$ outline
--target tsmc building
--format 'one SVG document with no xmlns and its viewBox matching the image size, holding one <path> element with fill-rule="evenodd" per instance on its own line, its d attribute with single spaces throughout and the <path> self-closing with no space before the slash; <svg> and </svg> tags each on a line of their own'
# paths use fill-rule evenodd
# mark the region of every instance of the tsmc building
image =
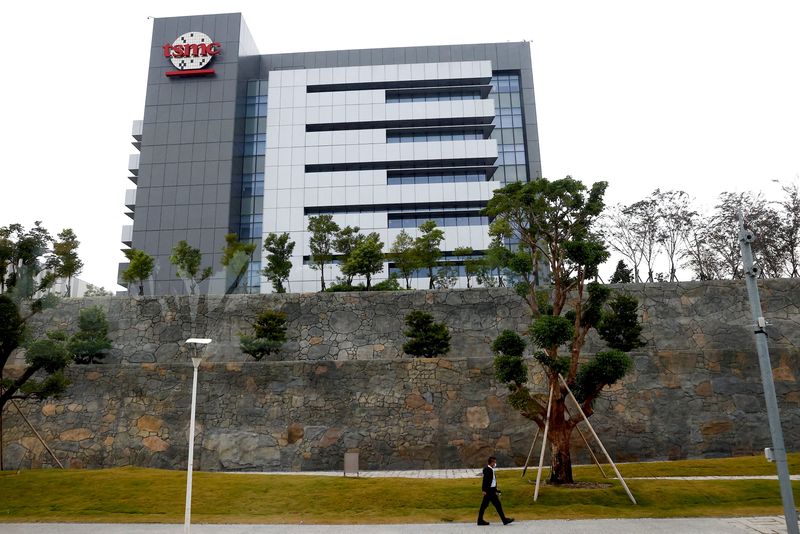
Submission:
<svg viewBox="0 0 800 534">
<path fill-rule="evenodd" d="M 414 238 L 422 221 L 434 220 L 445 233 L 442 262 L 459 263 L 452 251 L 458 247 L 470 247 L 480 254 L 489 246 L 488 219 L 480 213 L 495 189 L 511 181 L 528 181 L 541 175 L 530 49 L 527 42 L 350 50 L 260 55 L 240 13 L 155 19 L 143 120 L 134 122 L 134 139 L 140 154 L 132 154 L 129 168 L 136 187 L 125 194 L 133 224 L 123 228 L 123 242 L 156 258 L 155 273 L 145 289 L 148 294 L 184 293 L 185 284 L 169 261 L 172 249 L 181 239 L 202 250 L 203 266 L 210 265 L 219 272 L 201 286 L 203 292 L 224 293 L 230 282 L 220 264 L 227 233 L 258 244 L 243 286 L 247 292 L 272 292 L 272 286 L 260 273 L 265 261 L 262 243 L 265 234 L 288 232 L 295 243 L 288 286 L 293 293 L 320 290 L 320 273 L 309 268 L 308 217 L 329 213 L 340 226 L 359 226 L 362 233 L 378 232 L 386 252 L 403 229 Z M 386 278 L 393 268 L 388 260 L 374 280 Z M 339 272 L 335 264 L 324 276 L 332 281 Z M 417 287 L 428 287 L 428 278 L 415 278 Z"/>
</svg>

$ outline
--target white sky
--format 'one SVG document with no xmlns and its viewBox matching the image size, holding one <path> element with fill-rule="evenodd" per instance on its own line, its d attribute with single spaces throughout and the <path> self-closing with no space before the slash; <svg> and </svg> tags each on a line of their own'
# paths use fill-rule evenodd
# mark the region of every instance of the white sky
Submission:
<svg viewBox="0 0 800 534">
<path fill-rule="evenodd" d="M 685 190 L 707 205 L 722 191 L 763 190 L 768 197 L 777 197 L 778 187 L 772 180 L 793 181 L 800 173 L 800 6 L 797 0 L 749 2 L 734 0 L 606 1 L 376 1 L 212 2 L 204 0 L 171 3 L 143 0 L 136 2 L 14 2 L 4 5 L 0 131 L 0 226 L 19 221 L 27 227 L 39 219 L 54 234 L 70 226 L 81 240 L 80 254 L 86 265 L 80 279 L 115 290 L 121 230 L 131 220 L 124 216 L 124 190 L 134 186 L 127 178 L 131 120 L 142 118 L 152 21 L 147 18 L 242 11 L 261 53 L 531 40 L 543 172 L 548 179 L 571 175 L 586 182 L 609 180 L 608 203 L 637 201 L 656 188 Z"/>
</svg>

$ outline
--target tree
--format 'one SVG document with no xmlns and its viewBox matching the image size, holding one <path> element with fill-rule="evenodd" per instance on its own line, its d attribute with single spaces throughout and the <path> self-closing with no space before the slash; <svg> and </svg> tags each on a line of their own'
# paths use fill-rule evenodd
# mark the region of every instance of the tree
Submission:
<svg viewBox="0 0 800 534">
<path fill-rule="evenodd" d="M 68 350 L 77 364 L 91 364 L 104 358 L 108 349 L 112 347 L 111 341 L 108 337 L 108 324 L 105 314 L 101 308 L 97 306 L 81 309 L 79 315 L 79 331 L 71 337 L 67 345 Z"/>
<path fill-rule="evenodd" d="M 3 241 L 4 254 L 7 258 L 4 268 L 5 283 L 4 291 L 8 292 L 17 303 L 27 299 L 33 299 L 34 304 L 41 302 L 33 296 L 50 289 L 55 281 L 55 274 L 46 272 L 46 265 L 43 261 L 53 240 L 48 230 L 41 226 L 41 221 L 36 221 L 31 229 L 27 231 L 21 224 L 14 224 L 0 228 L 0 237 Z"/>
<path fill-rule="evenodd" d="M 444 238 L 444 232 L 436 226 L 436 222 L 432 220 L 428 220 L 419 226 L 420 234 L 414 241 L 414 253 L 418 261 L 419 267 L 427 269 L 429 278 L 429 289 L 433 289 L 435 279 L 433 269 L 443 254 L 439 247 Z"/>
<path fill-rule="evenodd" d="M 309 218 L 308 229 L 311 234 L 309 245 L 311 254 L 311 268 L 320 270 L 321 292 L 326 289 L 324 273 L 325 265 L 332 262 L 335 236 L 340 229 L 338 224 L 333 221 L 333 215 L 325 214 Z"/>
<path fill-rule="evenodd" d="M 632 270 L 629 268 L 627 266 L 623 260 L 619 260 L 615 270 L 609 282 L 612 283 L 631 283 L 633 278 Z"/>
<path fill-rule="evenodd" d="M 491 241 L 483 259 L 484 264 L 489 273 L 496 273 L 497 287 L 505 287 L 506 283 L 504 273 L 509 263 L 512 253 L 506 245 L 505 240 L 510 230 L 503 220 L 498 220 L 491 223 L 489 232 L 491 237 Z"/>
<path fill-rule="evenodd" d="M 416 257 L 414 249 L 414 240 L 405 230 L 401 230 L 401 232 L 397 235 L 388 255 L 388 258 L 394 262 L 397 269 L 406 282 L 406 289 L 410 289 L 410 279 L 414 272 L 418 267 L 418 260 Z"/>
<path fill-rule="evenodd" d="M 456 247 L 452 253 L 460 259 L 464 266 L 465 275 L 467 288 L 471 288 L 471 280 L 477 275 L 480 268 L 478 260 L 473 259 L 474 251 L 471 247 Z"/>
<path fill-rule="evenodd" d="M 403 352 L 418 357 L 436 357 L 447 353 L 450 348 L 450 335 L 446 326 L 442 323 L 435 323 L 432 315 L 421 311 L 413 311 L 405 316 L 405 322 L 408 328 L 404 333 L 410 340 L 403 345 Z"/>
<path fill-rule="evenodd" d="M 47 268 L 51 269 L 57 278 L 61 278 L 65 280 L 65 289 L 64 296 L 69 297 L 71 294 L 71 281 L 72 277 L 80 273 L 83 267 L 83 262 L 78 256 L 76 251 L 80 243 L 72 229 L 68 228 L 57 234 L 58 240 L 53 242 L 53 251 L 46 264 Z"/>
<path fill-rule="evenodd" d="M 360 229 L 357 225 L 356 227 L 346 226 L 337 233 L 334 240 L 334 247 L 341 257 L 340 262 L 342 265 L 346 262 L 351 252 L 355 247 L 359 241 L 363 239 L 363 235 L 359 234 Z M 345 275 L 345 286 L 352 286 L 352 276 Z"/>
<path fill-rule="evenodd" d="M 633 271 L 634 277 L 633 281 L 637 283 L 642 282 L 640 275 L 639 268 L 643 258 L 643 252 L 637 231 L 636 224 L 625 212 L 626 208 L 622 205 L 616 205 L 605 215 L 605 219 L 603 227 L 603 234 L 607 237 L 609 246 L 622 255 L 625 259 L 629 260 Z"/>
<path fill-rule="evenodd" d="M 633 225 L 633 235 L 637 238 L 639 243 L 638 247 L 641 252 L 641 256 L 647 267 L 647 277 L 646 282 L 654 282 L 654 272 L 653 268 L 659 245 L 660 228 L 657 201 L 651 196 L 634 203 L 624 209 L 623 213 L 630 218 Z"/>
<path fill-rule="evenodd" d="M 123 251 L 130 264 L 122 273 L 122 279 L 128 284 L 138 282 L 139 286 L 138 293 L 139 297 L 144 295 L 144 281 L 151 276 L 154 268 L 154 258 L 141 250 L 135 249 L 128 249 Z"/>
<path fill-rule="evenodd" d="M 783 184 L 781 188 L 785 195 L 778 203 L 782 211 L 780 218 L 782 222 L 779 232 L 779 243 L 784 257 L 785 273 L 792 278 L 800 277 L 800 188 L 797 182 L 787 185 Z"/>
<path fill-rule="evenodd" d="M 457 285 L 459 272 L 457 266 L 446 264 L 439 267 L 438 268 L 435 275 L 434 286 L 437 289 L 451 289 Z"/>
<path fill-rule="evenodd" d="M 556 181 L 541 179 L 526 183 L 515 182 L 495 191 L 485 210 L 487 215 L 508 225 L 514 239 L 526 249 L 532 265 L 537 261 L 537 251 L 550 266 L 551 286 L 542 290 L 532 283 L 525 298 L 531 310 L 532 322 L 528 330 L 535 348 L 534 357 L 544 370 L 553 398 L 549 422 L 549 434 L 551 458 L 551 483 L 572 483 L 570 439 L 573 430 L 582 418 L 568 415 L 566 409 L 567 392 L 559 380 L 560 375 L 574 391 L 585 413 L 591 416 L 593 403 L 604 387 L 618 381 L 633 363 L 614 338 L 625 337 L 625 346 L 639 344 L 638 338 L 630 339 L 614 330 L 614 336 L 601 335 L 611 350 L 597 353 L 586 362 L 581 353 L 587 334 L 602 322 L 610 289 L 596 282 L 586 283 L 596 276 L 598 266 L 609 257 L 605 245 L 594 229 L 604 208 L 603 197 L 607 186 L 606 182 L 596 182 L 589 190 L 580 182 L 567 177 Z M 512 351 L 500 351 L 504 357 L 496 362 L 497 377 L 509 387 L 509 403 L 541 428 L 545 425 L 547 399 L 532 393 L 528 387 L 527 370 L 521 355 Z M 563 345 L 569 353 L 563 357 L 559 352 Z M 627 313 L 630 309 L 622 308 L 615 313 Z M 626 315 L 624 323 L 632 320 Z"/>
<path fill-rule="evenodd" d="M 682 244 L 686 243 L 685 237 L 692 229 L 692 225 L 696 222 L 697 212 L 691 208 L 689 195 L 683 191 L 661 191 L 657 188 L 652 195 L 656 202 L 656 210 L 659 220 L 659 229 L 658 240 L 667 255 L 669 266 L 669 282 L 678 281 L 676 271 L 676 262 L 685 254 Z"/>
<path fill-rule="evenodd" d="M 230 284 L 226 289 L 226 294 L 231 294 L 236 293 L 246 273 L 256 247 L 256 243 L 239 241 L 237 234 L 233 233 L 228 233 L 225 237 L 226 242 L 221 259 L 221 264 L 226 268 L 227 280 L 231 280 Z M 249 291 L 246 284 L 245 292 Z"/>
<path fill-rule="evenodd" d="M 721 278 L 721 267 L 716 254 L 712 247 L 711 222 L 709 218 L 699 214 L 692 217 L 692 222 L 687 226 L 687 230 L 683 237 L 685 247 L 681 257 L 686 260 L 683 265 L 693 271 L 695 278 L 699 280 L 711 280 Z"/>
<path fill-rule="evenodd" d="M 742 264 L 738 233 L 738 213 L 741 209 L 746 227 L 756 232 L 758 238 L 753 244 L 753 253 L 765 277 L 779 277 L 782 270 L 782 261 L 779 242 L 780 222 L 778 214 L 761 195 L 747 192 L 737 193 L 724 192 L 719 195 L 714 212 L 710 218 L 704 232 L 705 240 L 710 251 L 714 254 L 719 270 L 715 278 L 729 277 L 735 279 L 743 277 Z"/>
<path fill-rule="evenodd" d="M 280 234 L 270 233 L 265 237 L 263 246 L 267 254 L 267 265 L 263 270 L 263 275 L 269 279 L 277 293 L 285 293 L 286 289 L 283 283 L 288 280 L 292 265 L 290 258 L 294 248 L 295 243 L 289 239 L 289 233 L 284 233 Z"/>
<path fill-rule="evenodd" d="M 202 255 L 200 250 L 189 245 L 187 241 L 182 240 L 172 249 L 172 253 L 169 259 L 170 263 L 176 267 L 177 275 L 189 283 L 190 295 L 194 295 L 197 285 L 211 276 L 213 270 L 210 266 L 200 271 L 200 266 L 202 259 Z"/>
<path fill-rule="evenodd" d="M 111 292 L 107 290 L 102 286 L 96 286 L 90 283 L 87 283 L 87 288 L 83 296 L 86 297 L 94 297 L 111 296 Z"/>
<path fill-rule="evenodd" d="M 350 252 L 347 258 L 341 266 L 342 273 L 352 280 L 353 276 L 361 275 L 366 278 L 366 290 L 370 289 L 372 275 L 383 271 L 384 256 L 382 251 L 383 247 L 379 234 L 372 232 L 363 239 L 358 241 L 355 246 Z"/>
<path fill-rule="evenodd" d="M 286 341 L 286 314 L 277 311 L 267 310 L 257 316 L 256 322 L 252 325 L 255 332 L 255 336 L 244 335 L 240 335 L 240 345 L 243 352 L 253 357 L 259 362 L 263 357 L 278 352 L 282 346 Z"/>
<path fill-rule="evenodd" d="M 46 339 L 26 340 L 26 322 L 46 306 L 35 304 L 42 301 L 29 301 L 29 313 L 25 316 L 21 316 L 18 304 L 7 295 L 0 295 L 0 386 L 0 418 L 6 403 L 12 399 L 43 398 L 59 394 L 65 390 L 68 383 L 62 371 L 71 363 L 71 356 L 66 347 L 66 335 L 61 332 L 48 332 Z M 13 351 L 19 347 L 24 347 L 26 366 L 19 375 L 11 379 L 2 378 L 2 372 Z"/>
</svg>

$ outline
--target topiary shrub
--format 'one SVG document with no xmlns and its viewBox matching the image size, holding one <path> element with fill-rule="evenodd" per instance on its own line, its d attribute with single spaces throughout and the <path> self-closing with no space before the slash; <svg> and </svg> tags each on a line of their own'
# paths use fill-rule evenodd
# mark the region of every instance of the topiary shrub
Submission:
<svg viewBox="0 0 800 534">
<path fill-rule="evenodd" d="M 421 311 L 413 311 L 405 316 L 405 322 L 409 329 L 403 333 L 410 339 L 403 346 L 403 351 L 410 355 L 418 357 L 436 357 L 447 353 L 450 348 L 450 335 L 446 326 L 442 323 L 435 323 L 432 315 Z"/>
<path fill-rule="evenodd" d="M 523 384 L 527 381 L 527 370 L 522 357 L 526 344 L 523 338 L 516 333 L 510 330 L 505 330 L 491 343 L 491 348 L 495 355 L 494 362 L 495 376 L 499 381 L 507 384 L 512 382 L 518 385 Z"/>
<path fill-rule="evenodd" d="M 255 332 L 255 336 L 244 335 L 240 335 L 240 346 L 242 351 L 259 361 L 266 356 L 277 353 L 286 341 L 286 314 L 279 312 L 270 310 L 266 310 L 259 315 L 253 325 Z"/>
<path fill-rule="evenodd" d="M 110 340 L 107 336 L 108 332 L 108 324 L 105 314 L 99 306 L 93 306 L 80 310 L 79 316 L 79 331 L 69 339 L 67 346 L 76 364 L 91 364 L 103 359 L 112 345 Z"/>
</svg>

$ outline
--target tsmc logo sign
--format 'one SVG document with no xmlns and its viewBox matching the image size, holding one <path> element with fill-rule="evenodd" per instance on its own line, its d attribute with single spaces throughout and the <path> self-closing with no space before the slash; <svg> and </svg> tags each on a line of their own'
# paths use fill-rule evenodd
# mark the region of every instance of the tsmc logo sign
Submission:
<svg viewBox="0 0 800 534">
<path fill-rule="evenodd" d="M 213 58 L 221 53 L 221 44 L 212 40 L 208 35 L 200 32 L 188 32 L 178 37 L 172 44 L 166 44 L 162 46 L 164 57 L 169 58 L 172 63 L 178 70 L 165 72 L 167 76 L 185 76 L 214 74 L 214 69 L 205 68 Z"/>
</svg>

